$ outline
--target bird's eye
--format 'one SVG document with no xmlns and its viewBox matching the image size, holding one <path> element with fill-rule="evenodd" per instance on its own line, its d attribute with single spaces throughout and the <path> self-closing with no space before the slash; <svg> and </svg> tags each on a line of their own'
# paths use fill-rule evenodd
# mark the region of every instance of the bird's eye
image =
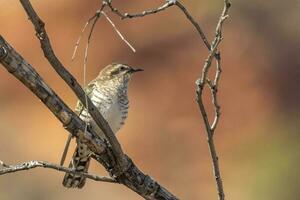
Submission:
<svg viewBox="0 0 300 200">
<path fill-rule="evenodd" d="M 124 66 L 121 66 L 120 69 L 122 71 L 126 69 Z"/>
</svg>

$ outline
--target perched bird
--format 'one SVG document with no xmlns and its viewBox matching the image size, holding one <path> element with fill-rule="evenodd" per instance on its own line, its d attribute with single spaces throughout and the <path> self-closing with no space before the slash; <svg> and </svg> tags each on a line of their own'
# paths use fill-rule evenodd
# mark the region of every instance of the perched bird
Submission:
<svg viewBox="0 0 300 200">
<path fill-rule="evenodd" d="M 89 97 L 108 123 L 115 134 L 124 124 L 126 118 L 128 113 L 129 103 L 127 94 L 128 84 L 133 73 L 143 71 L 142 69 L 135 69 L 127 65 L 114 63 L 107 66 L 100 72 L 96 79 L 90 82 L 85 89 L 85 94 Z M 77 140 L 77 145 L 71 161 L 68 167 L 74 169 L 79 172 L 87 172 L 90 161 L 91 152 L 86 145 Z M 97 125 L 83 105 L 79 100 L 78 102 L 75 111 L 83 121 L 85 121 L 101 138 L 105 138 L 104 134 L 102 131 Z M 70 188 L 82 188 L 85 184 L 86 178 L 75 174 L 66 173 L 63 180 L 63 186 Z M 61 164 L 63 164 L 70 141 L 70 135 L 62 158 Z"/>
</svg>

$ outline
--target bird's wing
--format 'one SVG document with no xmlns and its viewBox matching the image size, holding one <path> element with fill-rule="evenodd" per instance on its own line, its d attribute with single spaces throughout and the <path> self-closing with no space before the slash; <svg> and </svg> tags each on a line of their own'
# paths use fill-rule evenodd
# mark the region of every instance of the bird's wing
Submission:
<svg viewBox="0 0 300 200">
<path fill-rule="evenodd" d="M 86 86 L 84 90 L 86 95 L 90 98 L 94 89 L 96 86 L 95 80 L 92 81 Z M 76 106 L 75 109 L 75 113 L 78 115 L 80 115 L 84 109 L 84 106 L 81 101 L 78 101 Z"/>
</svg>

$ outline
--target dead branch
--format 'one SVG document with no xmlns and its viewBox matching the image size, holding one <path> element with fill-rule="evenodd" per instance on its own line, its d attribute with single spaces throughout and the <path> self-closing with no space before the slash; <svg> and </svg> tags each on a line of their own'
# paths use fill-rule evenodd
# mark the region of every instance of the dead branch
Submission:
<svg viewBox="0 0 300 200">
<path fill-rule="evenodd" d="M 25 60 L 6 42 L 2 36 L 0 36 L 0 63 L 14 76 L 19 80 L 37 96 L 48 108 L 57 118 L 63 125 L 66 130 L 70 132 L 74 136 L 80 138 L 87 142 L 89 146 L 94 152 L 98 154 L 102 154 L 105 150 L 107 148 L 105 143 L 100 139 L 96 133 L 92 130 L 85 132 L 85 123 L 68 107 L 50 87 L 46 84 L 40 76 L 29 63 Z"/>
<path fill-rule="evenodd" d="M 108 5 L 112 12 L 113 12 L 118 15 L 121 19 L 128 19 L 142 17 L 149 15 L 155 14 L 159 12 L 161 12 L 174 5 L 176 1 L 174 0 L 166 0 L 166 3 L 161 6 L 160 7 L 149 10 L 144 11 L 140 13 L 133 14 L 125 13 L 124 14 L 117 9 L 118 8 L 113 7 L 112 2 L 112 0 L 103 0 L 103 5 Z"/>
<path fill-rule="evenodd" d="M 9 174 L 7 173 L 12 173 L 20 171 L 28 170 L 36 168 L 47 168 L 52 169 L 63 172 L 70 173 L 77 175 L 83 176 L 87 178 L 92 180 L 97 181 L 112 183 L 117 183 L 116 180 L 113 179 L 109 177 L 104 177 L 96 175 L 94 175 L 86 173 L 79 172 L 72 169 L 68 168 L 58 165 L 44 161 L 35 161 L 37 160 L 30 161 L 15 165 L 8 165 L 4 163 L 4 162 L 0 160 L 0 166 L 3 166 L 3 169 L 0 169 L 0 175 Z"/>
<path fill-rule="evenodd" d="M 124 43 L 135 53 L 136 51 L 134 47 L 129 43 L 118 29 L 116 26 L 106 13 L 102 11 L 101 13 L 106 17 L 107 21 L 111 24 L 113 28 L 119 36 Z"/>
<path fill-rule="evenodd" d="M 211 49 L 207 59 L 206 60 L 202 70 L 202 74 L 200 78 L 196 82 L 197 87 L 196 92 L 196 97 L 199 108 L 205 125 L 208 143 L 213 165 L 213 169 L 219 198 L 219 200 L 224 200 L 225 196 L 219 164 L 219 160 L 214 142 L 214 134 L 219 121 L 219 119 L 221 114 L 220 109 L 221 109 L 218 103 L 217 95 L 221 73 L 222 72 L 221 67 L 221 56 L 217 49 L 222 40 L 222 26 L 224 22 L 228 17 L 228 11 L 231 5 L 228 0 L 224 0 L 224 7 L 216 28 L 216 33 L 215 37 L 210 46 Z M 203 102 L 203 90 L 207 83 L 212 95 L 212 101 L 215 111 L 215 118 L 211 126 L 207 114 L 206 109 Z M 208 73 L 214 58 L 216 59 L 216 72 L 214 82 L 210 81 L 208 77 Z"/>
</svg>

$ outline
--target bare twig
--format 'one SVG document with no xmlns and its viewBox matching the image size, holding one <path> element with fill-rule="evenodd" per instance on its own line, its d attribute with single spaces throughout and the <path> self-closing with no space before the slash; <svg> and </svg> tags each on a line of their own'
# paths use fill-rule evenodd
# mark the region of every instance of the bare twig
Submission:
<svg viewBox="0 0 300 200">
<path fill-rule="evenodd" d="M 72 56 L 72 61 L 74 60 L 79 46 L 81 39 L 82 38 L 85 31 L 87 27 L 91 22 L 92 20 L 96 20 L 95 19 L 100 17 L 99 15 L 98 17 L 98 12 L 96 12 L 94 16 L 93 16 L 89 19 L 88 20 L 82 29 L 82 30 L 78 39 L 75 45 L 74 50 Z"/>
<path fill-rule="evenodd" d="M 85 52 L 84 59 L 84 85 L 85 87 L 85 83 L 86 75 L 85 77 L 86 69 L 87 62 L 88 56 L 88 51 L 92 35 L 93 35 L 93 32 L 96 24 L 100 17 L 105 6 L 102 6 L 100 10 L 99 10 L 95 13 L 92 26 L 88 36 Z M 87 95 L 86 97 L 86 103 L 87 107 L 86 107 L 88 111 Z"/>
<path fill-rule="evenodd" d="M 117 28 L 115 24 L 113 22 L 108 16 L 105 12 L 102 11 L 101 13 L 105 16 L 108 21 L 112 26 L 117 33 L 121 39 L 122 40 L 126 43 L 124 44 L 127 44 L 131 50 L 135 53 L 136 51 L 134 47 L 128 42 Z"/>
<path fill-rule="evenodd" d="M 1 159 L 0 161 L 0 166 L 5 167 L 3 168 L 8 168 L 12 166 L 5 164 Z"/>
<path fill-rule="evenodd" d="M 215 113 L 214 121 L 213 122 L 211 126 L 212 132 L 212 134 L 214 134 L 214 130 L 215 130 L 218 124 L 220 117 L 221 113 L 220 110 L 221 108 L 218 102 L 218 98 L 217 94 L 218 90 L 218 86 L 214 84 L 211 80 L 207 79 L 208 86 L 209 86 L 212 97 L 212 102 L 214 107 Z"/>
<path fill-rule="evenodd" d="M 128 19 L 142 17 L 146 17 L 144 16 L 155 14 L 165 10 L 170 7 L 175 5 L 184 13 L 187 18 L 192 24 L 196 29 L 207 48 L 210 50 L 211 48 L 207 38 L 205 35 L 205 34 L 200 26 L 188 11 L 182 3 L 178 0 L 166 0 L 166 3 L 161 6 L 160 7 L 134 14 L 124 13 L 124 14 L 117 9 L 118 8 L 113 7 L 112 2 L 108 0 L 104 0 L 103 3 L 103 4 L 108 5 L 112 12 L 113 12 L 117 15 L 122 19 Z"/>
<path fill-rule="evenodd" d="M 224 200 L 225 196 L 220 170 L 217 153 L 214 142 L 214 138 L 213 138 L 215 130 L 218 124 L 221 113 L 220 111 L 220 107 L 218 103 L 217 95 L 221 73 L 222 72 L 221 67 L 221 58 L 220 53 L 217 49 L 222 40 L 222 26 L 224 22 L 228 17 L 228 11 L 231 5 L 228 0 L 224 0 L 224 8 L 218 22 L 216 29 L 216 33 L 215 37 L 210 46 L 210 52 L 206 61 L 203 68 L 201 78 L 196 81 L 197 89 L 196 88 L 197 99 L 198 105 L 205 125 L 207 136 L 208 144 L 210 152 L 212 159 L 213 167 L 219 199 L 220 200 Z M 203 89 L 207 83 L 212 95 L 212 100 L 215 111 L 215 118 L 211 126 L 208 118 L 207 113 L 203 101 Z M 213 58 L 217 59 L 216 60 L 216 72 L 215 77 L 213 82 L 209 80 L 208 75 L 209 70 L 211 66 Z"/>
<path fill-rule="evenodd" d="M 7 173 L 12 173 L 20 171 L 28 170 L 36 168 L 46 168 L 53 169 L 59 171 L 73 174 L 82 176 L 92 180 L 97 181 L 112 183 L 118 183 L 117 181 L 109 177 L 104 177 L 96 175 L 80 172 L 76 171 L 73 169 L 68 168 L 58 165 L 44 161 L 35 161 L 37 160 L 30 161 L 15 165 L 7 165 L 0 160 L 0 165 L 4 166 L 6 168 L 0 169 L 0 175 L 9 174 Z"/>
<path fill-rule="evenodd" d="M 211 49 L 211 47 L 206 36 L 205 35 L 205 34 L 200 26 L 188 11 L 182 3 L 181 4 L 179 0 L 176 1 L 176 6 L 184 13 L 187 18 L 192 24 L 196 29 L 203 41 L 206 46 L 210 51 Z"/>
<path fill-rule="evenodd" d="M 101 12 L 99 11 L 105 8 L 102 5 L 101 9 L 97 11 L 93 17 L 91 19 L 93 18 L 93 23 L 91 29 L 89 33 L 87 42 L 85 50 L 83 65 L 83 83 L 84 89 L 86 86 L 86 75 L 87 71 L 88 53 L 89 47 L 91 39 L 95 26 L 101 15 Z M 85 101 L 86 109 L 89 110 L 89 105 L 88 100 L 89 98 L 86 93 L 85 96 Z M 85 131 L 87 131 L 87 129 L 88 125 L 86 123 Z"/>
<path fill-rule="evenodd" d="M 144 11 L 140 13 L 131 14 L 127 13 L 124 13 L 124 14 L 121 12 L 116 8 L 112 6 L 112 1 L 108 0 L 104 0 L 103 3 L 103 4 L 108 5 L 112 12 L 113 12 L 118 15 L 121 19 L 126 19 L 142 17 L 149 15 L 155 14 L 159 12 L 163 11 L 172 6 L 175 5 L 176 0 L 167 0 L 166 3 L 161 6 L 160 7 L 149 10 Z"/>
</svg>

